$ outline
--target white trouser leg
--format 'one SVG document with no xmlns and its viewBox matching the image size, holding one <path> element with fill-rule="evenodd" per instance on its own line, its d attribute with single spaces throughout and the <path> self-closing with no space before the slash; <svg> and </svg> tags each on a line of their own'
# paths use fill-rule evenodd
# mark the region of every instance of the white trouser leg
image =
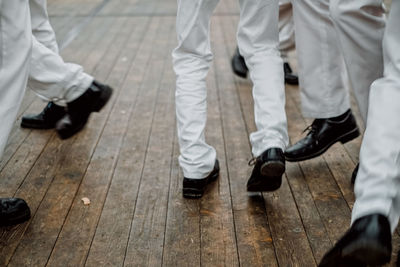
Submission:
<svg viewBox="0 0 400 267">
<path fill-rule="evenodd" d="M 32 59 L 32 64 L 29 79 L 29 87 L 38 95 L 48 101 L 52 101 L 58 104 L 58 103 L 71 102 L 83 94 L 89 87 L 93 81 L 93 77 L 83 72 L 82 66 L 70 63 L 65 63 L 61 56 L 48 48 L 39 42 L 33 36 Z"/>
<path fill-rule="evenodd" d="M 93 81 L 93 77 L 85 73 L 80 65 L 69 63 L 65 63 L 58 53 L 58 49 L 55 34 L 49 22 L 47 11 L 47 0 L 30 0 L 31 6 L 32 31 L 33 35 L 32 61 L 32 65 L 28 84 L 30 88 L 36 92 L 39 96 L 48 101 L 52 101 L 60 105 L 65 105 L 66 102 L 71 102 L 83 94 L 89 87 Z"/>
<path fill-rule="evenodd" d="M 29 4 L 28 0 L 0 0 L 0 119 L 1 123 L 0 134 L 0 159 L 6 145 L 8 137 L 15 120 L 21 101 L 23 97 L 28 75 L 31 49 L 32 44 L 31 39 Z"/>
<path fill-rule="evenodd" d="M 32 27 L 32 32 L 35 37 L 39 42 L 53 51 L 58 54 L 59 50 L 54 31 L 49 21 L 47 9 L 47 0 L 30 0 L 31 21 Z"/>
<path fill-rule="evenodd" d="M 302 112 L 305 117 L 316 118 L 328 118 L 340 115 L 350 108 L 349 94 L 342 77 L 342 71 L 344 64 L 333 23 L 330 18 L 329 9 L 329 0 L 303 0 L 292 2 L 295 28 L 295 35 L 297 51 Z"/>
<path fill-rule="evenodd" d="M 367 116 L 369 93 L 369 89 L 373 81 L 382 76 L 383 68 L 382 42 L 385 26 L 386 18 L 385 11 L 382 0 L 359 0 L 355 1 L 341 0 L 330 0 L 330 12 L 345 61 L 351 84 L 354 91 L 363 120 L 366 121 Z"/>
<path fill-rule="evenodd" d="M 356 200 L 353 210 L 352 217 L 353 222 L 358 218 L 375 213 L 379 213 L 388 216 L 391 224 L 392 232 L 396 227 L 399 219 L 400 211 L 400 121 L 398 117 L 400 113 L 400 37 L 399 33 L 400 17 L 400 1 L 393 1 L 385 33 L 383 45 L 384 59 L 384 77 L 374 82 L 371 87 L 370 93 L 367 126 L 360 153 L 360 166 L 355 186 Z"/>
<path fill-rule="evenodd" d="M 257 131 L 250 135 L 253 155 L 256 157 L 269 148 L 274 147 L 285 149 L 288 143 L 287 125 L 285 109 L 284 75 L 282 66 L 283 64 L 278 48 L 279 41 L 278 26 L 279 13 L 278 0 L 264 1 L 266 0 L 240 0 L 241 12 L 238 34 L 238 41 L 240 52 L 243 56 L 249 69 L 253 85 L 254 111 Z"/>
<path fill-rule="evenodd" d="M 279 3 L 279 49 L 281 53 L 281 56 L 284 62 L 288 62 L 288 53 L 295 48 L 295 40 L 294 27 L 292 7 L 291 0 L 280 0 Z"/>
<path fill-rule="evenodd" d="M 204 134 L 207 116 L 207 99 L 206 78 L 212 59 L 212 55 L 210 47 L 210 38 L 209 29 L 211 16 L 219 0 L 178 0 L 178 7 L 176 27 L 177 28 L 178 46 L 173 52 L 173 65 L 177 76 L 176 85 L 176 110 L 178 134 L 180 150 L 179 162 L 185 177 L 194 179 L 205 178 L 212 170 L 214 166 L 216 157 L 216 153 L 215 149 L 206 143 Z"/>
</svg>

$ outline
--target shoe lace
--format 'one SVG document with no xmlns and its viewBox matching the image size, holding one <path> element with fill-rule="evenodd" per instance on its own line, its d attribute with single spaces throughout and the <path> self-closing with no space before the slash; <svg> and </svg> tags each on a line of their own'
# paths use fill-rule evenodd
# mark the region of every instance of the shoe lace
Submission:
<svg viewBox="0 0 400 267">
<path fill-rule="evenodd" d="M 257 157 L 253 157 L 249 160 L 248 165 L 250 166 L 254 166 L 257 162 L 258 158 Z"/>
<path fill-rule="evenodd" d="M 307 132 L 308 130 L 308 134 L 307 135 L 313 134 L 317 132 L 319 130 L 320 126 L 321 125 L 320 120 L 316 119 L 312 124 L 306 127 L 303 131 L 303 133 Z"/>
<path fill-rule="evenodd" d="M 48 115 L 48 114 L 52 108 L 52 106 L 55 104 L 52 102 L 48 102 L 48 103 L 43 110 L 43 115 Z"/>
</svg>

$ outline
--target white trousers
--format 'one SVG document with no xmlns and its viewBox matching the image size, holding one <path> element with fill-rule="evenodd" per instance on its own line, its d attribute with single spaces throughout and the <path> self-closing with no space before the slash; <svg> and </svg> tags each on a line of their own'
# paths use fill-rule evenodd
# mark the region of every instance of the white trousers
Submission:
<svg viewBox="0 0 400 267">
<path fill-rule="evenodd" d="M 210 18 L 219 0 L 178 0 L 177 26 L 178 46 L 173 52 L 173 64 L 177 76 L 176 85 L 176 109 L 178 133 L 180 148 L 179 162 L 185 177 L 196 179 L 206 177 L 214 167 L 216 156 L 216 150 L 206 143 L 204 133 L 207 116 L 207 100 L 206 77 L 213 57 L 210 47 Z M 285 98 L 282 62 L 278 48 L 279 39 L 278 32 L 278 0 L 239 0 L 241 12 L 238 33 L 238 45 L 249 69 L 251 78 L 254 84 L 253 89 L 255 119 L 257 131 L 250 135 L 253 155 L 257 156 L 267 149 L 273 147 L 285 148 L 288 143 L 287 126 L 285 110 Z"/>
<path fill-rule="evenodd" d="M 29 4 L 28 0 L 0 0 L 0 119 L 1 123 L 0 134 L 0 160 L 2 155 L 10 132 L 13 125 L 21 102 L 24 94 L 29 71 L 29 67 L 31 48 L 32 44 L 31 40 L 32 36 L 30 28 L 30 23 Z"/>
<path fill-rule="evenodd" d="M 375 81 L 371 86 L 370 95 L 370 99 L 367 126 L 360 153 L 360 166 L 355 186 L 356 201 L 353 209 L 352 218 L 353 221 L 361 217 L 372 214 L 377 213 L 388 216 L 391 226 L 393 232 L 398 224 L 400 213 L 400 119 L 397 117 L 400 113 L 400 36 L 399 32 L 400 20 L 400 1 L 394 0 L 392 4 L 383 43 L 384 61 L 384 77 Z"/>
<path fill-rule="evenodd" d="M 41 97 L 47 101 L 52 101 L 59 105 L 63 105 L 74 100 L 83 94 L 89 87 L 93 81 L 93 77 L 83 72 L 82 66 L 70 63 L 65 63 L 58 53 L 58 46 L 56 42 L 56 37 L 53 29 L 50 24 L 47 11 L 47 0 L 30 0 L 30 7 L 32 23 L 33 44 L 32 53 L 32 62 L 28 86 L 33 90 Z"/>
<path fill-rule="evenodd" d="M 349 94 L 342 79 L 343 57 L 346 64 L 346 69 L 360 109 L 363 119 L 366 120 L 368 103 L 369 89 L 372 82 L 382 75 L 383 70 L 382 41 L 385 24 L 385 15 L 382 0 L 359 0 L 355 1 L 343 0 L 304 0 L 300 1 L 292 1 L 293 7 L 299 68 L 302 108 L 304 116 L 314 118 L 327 118 L 340 115 L 350 108 Z"/>
<path fill-rule="evenodd" d="M 294 25 L 292 7 L 291 0 L 280 0 L 279 3 L 279 47 L 281 54 L 281 56 L 284 62 L 288 62 L 289 61 L 288 57 L 288 53 L 295 48 L 295 42 Z"/>
</svg>

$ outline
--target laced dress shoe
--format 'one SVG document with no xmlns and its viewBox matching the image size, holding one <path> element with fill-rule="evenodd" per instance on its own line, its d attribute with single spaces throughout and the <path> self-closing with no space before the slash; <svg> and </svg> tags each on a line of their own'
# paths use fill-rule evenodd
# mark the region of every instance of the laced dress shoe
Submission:
<svg viewBox="0 0 400 267">
<path fill-rule="evenodd" d="M 61 139 L 66 139 L 72 136 L 78 132 L 84 127 L 88 120 L 91 113 L 94 112 L 98 112 L 104 107 L 111 97 L 113 91 L 111 87 L 102 84 L 96 81 L 95 80 L 85 93 L 79 97 L 75 100 L 67 104 L 67 114 L 57 123 L 56 128 L 57 132 Z"/>
<path fill-rule="evenodd" d="M 248 73 L 248 69 L 244 59 L 243 56 L 241 56 L 238 48 L 237 48 L 235 53 L 232 58 L 231 63 L 233 72 L 238 76 L 244 78 L 246 78 Z"/>
<path fill-rule="evenodd" d="M 324 119 L 315 119 L 311 126 L 307 127 L 305 131 L 309 130 L 308 135 L 286 150 L 285 155 L 287 161 L 295 162 L 314 158 L 322 154 L 337 142 L 346 143 L 358 137 L 360 133 L 354 117 L 350 109 L 347 112 L 336 118 Z"/>
<path fill-rule="evenodd" d="M 183 197 L 186 198 L 196 199 L 202 197 L 207 187 L 207 185 L 211 183 L 216 180 L 219 176 L 220 168 L 218 159 L 217 161 L 216 159 L 214 167 L 210 174 L 206 177 L 201 179 L 193 179 L 184 177 L 183 182 Z"/>
<path fill-rule="evenodd" d="M 292 69 L 288 62 L 285 62 L 284 65 L 284 69 L 285 83 L 292 85 L 298 85 L 299 83 L 298 75 L 294 74 Z"/>
<path fill-rule="evenodd" d="M 378 214 L 373 214 L 361 218 L 355 221 L 350 229 L 321 260 L 319 267 L 329 267 L 346 266 L 350 267 L 357 266 L 380 266 L 390 262 L 392 249 L 391 238 L 391 231 L 389 221 L 385 216 Z"/>
<path fill-rule="evenodd" d="M 54 102 L 49 102 L 46 106 L 41 113 L 37 114 L 26 115 L 22 117 L 21 123 L 21 127 L 25 128 L 42 129 L 51 129 L 55 127 L 57 122 L 66 115 L 66 109 L 53 103 Z"/>
<path fill-rule="evenodd" d="M 29 220 L 31 215 L 30 210 L 27 204 L 24 200 L 16 198 L 0 198 L 0 226 L 10 226 L 25 222 L 25 221 Z"/>
<path fill-rule="evenodd" d="M 250 162 L 249 161 L 249 165 L 254 165 L 252 172 L 247 184 L 247 191 L 252 192 L 270 192 L 279 189 L 282 183 L 282 176 L 285 171 L 285 160 L 283 151 L 279 148 L 271 148 L 262 153 L 261 155 Z"/>
</svg>

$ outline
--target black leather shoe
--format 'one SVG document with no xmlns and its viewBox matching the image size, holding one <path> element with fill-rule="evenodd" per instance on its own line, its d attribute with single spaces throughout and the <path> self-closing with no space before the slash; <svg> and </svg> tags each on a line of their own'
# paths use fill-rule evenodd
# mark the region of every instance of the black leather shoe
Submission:
<svg viewBox="0 0 400 267">
<path fill-rule="evenodd" d="M 354 223 L 350 229 L 323 258 L 318 267 L 354 266 L 380 266 L 390 262 L 392 249 L 391 238 L 391 231 L 389 221 L 385 216 L 378 214 L 373 214 L 361 218 L 354 222 Z"/>
<path fill-rule="evenodd" d="M 24 200 L 15 198 L 1 198 L 0 201 L 0 226 L 9 226 L 17 224 L 22 223 L 30 219 L 30 210 L 27 204 Z"/>
<path fill-rule="evenodd" d="M 238 76 L 244 78 L 246 78 L 247 77 L 248 69 L 245 62 L 244 58 L 240 55 L 239 49 L 237 48 L 235 53 L 232 58 L 231 63 L 233 72 Z"/>
<path fill-rule="evenodd" d="M 85 93 L 81 96 L 67 105 L 67 114 L 56 124 L 56 129 L 61 139 L 66 139 L 72 136 L 78 132 L 84 127 L 87 122 L 89 117 L 92 112 L 99 112 L 105 105 L 111 97 L 113 91 L 111 87 L 102 84 L 96 81 L 95 80 Z"/>
<path fill-rule="evenodd" d="M 355 182 L 358 172 L 359 167 L 359 163 L 358 163 L 355 168 L 352 174 L 351 181 L 352 184 L 355 184 Z"/>
<path fill-rule="evenodd" d="M 292 85 L 298 85 L 299 83 L 298 76 L 293 73 L 292 69 L 287 61 L 286 63 L 285 61 L 284 66 L 284 71 L 285 79 L 285 83 Z"/>
<path fill-rule="evenodd" d="M 193 179 L 184 177 L 183 182 L 183 197 L 186 198 L 196 199 L 202 197 L 208 184 L 216 180 L 219 176 L 220 168 L 218 159 L 217 161 L 216 159 L 214 168 L 211 172 L 206 178 L 200 179 Z"/>
<path fill-rule="evenodd" d="M 64 107 L 60 106 L 57 105 L 52 102 L 49 102 L 42 112 L 38 114 L 26 115 L 22 117 L 21 126 L 21 127 L 25 128 L 44 129 L 51 129 L 55 127 L 57 122 L 62 118 L 64 117 L 66 113 L 66 109 Z"/>
<path fill-rule="evenodd" d="M 322 154 L 334 144 L 339 141 L 342 143 L 348 142 L 358 137 L 360 133 L 353 115 L 350 109 L 347 112 L 336 118 L 324 119 L 316 119 L 305 131 L 309 129 L 309 132 L 306 137 L 302 139 L 292 146 L 287 149 L 285 153 L 286 160 L 294 162 L 314 158 Z"/>
<path fill-rule="evenodd" d="M 274 191 L 280 188 L 282 181 L 282 176 L 285 171 L 285 160 L 283 151 L 279 148 L 271 148 L 262 153 L 260 156 L 255 159 L 255 165 L 252 172 L 247 184 L 247 191 L 252 192 L 267 192 Z"/>
</svg>

